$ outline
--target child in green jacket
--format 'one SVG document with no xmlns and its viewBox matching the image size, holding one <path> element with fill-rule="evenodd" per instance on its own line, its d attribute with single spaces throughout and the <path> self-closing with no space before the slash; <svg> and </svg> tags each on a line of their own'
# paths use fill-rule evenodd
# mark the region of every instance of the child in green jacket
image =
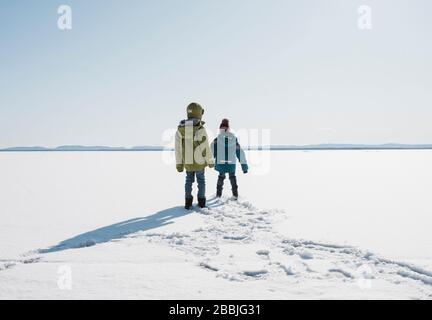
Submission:
<svg viewBox="0 0 432 320">
<path fill-rule="evenodd" d="M 193 203 L 192 186 L 196 177 L 198 184 L 198 201 L 199 207 L 204 208 L 206 204 L 205 185 L 205 167 L 214 168 L 214 161 L 212 153 L 210 149 L 207 133 L 204 127 L 205 122 L 201 120 L 205 110 L 197 103 L 190 103 L 187 108 L 187 119 L 180 122 L 175 139 L 175 147 L 176 167 L 178 172 L 183 172 L 184 168 L 186 171 L 185 194 L 185 208 L 190 209 Z"/>
</svg>

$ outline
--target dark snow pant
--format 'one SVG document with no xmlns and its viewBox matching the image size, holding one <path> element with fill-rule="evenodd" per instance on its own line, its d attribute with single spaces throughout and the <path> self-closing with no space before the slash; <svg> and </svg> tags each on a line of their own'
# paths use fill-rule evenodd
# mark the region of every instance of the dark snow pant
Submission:
<svg viewBox="0 0 432 320">
<path fill-rule="evenodd" d="M 185 198 L 192 198 L 192 185 L 195 181 L 195 176 L 196 176 L 198 184 L 198 198 L 205 198 L 205 177 L 204 170 L 200 171 L 192 171 L 186 172 L 185 194 Z"/>
<path fill-rule="evenodd" d="M 238 187 L 237 182 L 236 176 L 234 172 L 230 172 L 229 174 L 229 178 L 231 185 L 233 193 L 233 194 L 237 194 Z M 223 188 L 225 177 L 226 179 L 226 174 L 224 173 L 219 173 L 217 184 L 217 191 L 221 193 Z"/>
</svg>

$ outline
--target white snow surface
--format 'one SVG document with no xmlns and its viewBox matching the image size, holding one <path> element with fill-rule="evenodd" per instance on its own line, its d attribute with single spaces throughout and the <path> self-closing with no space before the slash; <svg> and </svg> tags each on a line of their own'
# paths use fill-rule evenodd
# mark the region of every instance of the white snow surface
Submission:
<svg viewBox="0 0 432 320">
<path fill-rule="evenodd" d="M 390 151 L 279 151 L 271 152 L 271 163 L 266 174 L 254 174 L 254 163 L 248 175 L 238 174 L 241 197 L 237 202 L 228 197 L 230 186 L 227 178 L 224 197 L 218 200 L 213 196 L 216 177 L 215 171 L 207 170 L 208 208 L 187 211 L 182 208 L 184 176 L 163 162 L 161 152 L 112 152 L 0 153 L 0 299 L 363 299 L 432 299 L 432 236 L 430 232 L 432 209 L 429 195 L 432 185 L 432 152 L 419 150 Z M 63 287 L 64 269 L 68 271 L 71 287 Z M 252 163 L 255 155 L 259 158 L 260 150 L 247 153 Z"/>
</svg>

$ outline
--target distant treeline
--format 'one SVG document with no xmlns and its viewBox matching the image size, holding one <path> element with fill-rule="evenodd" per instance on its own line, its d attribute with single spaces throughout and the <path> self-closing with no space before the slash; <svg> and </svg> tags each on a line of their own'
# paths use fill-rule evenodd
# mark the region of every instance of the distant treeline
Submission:
<svg viewBox="0 0 432 320">
<path fill-rule="evenodd" d="M 432 144 L 380 144 L 376 145 L 350 144 L 317 144 L 315 145 L 306 145 L 302 146 L 288 145 L 256 146 L 248 146 L 244 149 L 251 150 L 329 150 L 399 150 L 432 149 Z M 36 146 L 24 147 L 13 147 L 0 149 L 0 152 L 58 152 L 65 151 L 63 152 L 72 151 L 165 151 L 171 151 L 174 149 L 161 146 L 147 146 L 123 147 L 95 146 L 66 145 L 52 148 Z"/>
</svg>

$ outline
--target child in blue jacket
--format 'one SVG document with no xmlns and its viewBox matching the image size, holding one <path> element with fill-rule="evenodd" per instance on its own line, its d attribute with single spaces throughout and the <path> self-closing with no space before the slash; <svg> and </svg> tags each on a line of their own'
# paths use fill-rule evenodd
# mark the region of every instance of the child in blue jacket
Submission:
<svg viewBox="0 0 432 320">
<path fill-rule="evenodd" d="M 230 132 L 229 119 L 223 119 L 220 125 L 220 134 L 212 141 L 211 149 L 215 158 L 215 168 L 219 173 L 217 184 L 217 197 L 221 197 L 225 178 L 227 173 L 228 173 L 234 199 L 238 199 L 238 188 L 236 174 L 236 157 L 241 165 L 242 170 L 245 175 L 248 171 L 248 166 L 246 160 L 245 154 L 234 134 Z"/>
</svg>

